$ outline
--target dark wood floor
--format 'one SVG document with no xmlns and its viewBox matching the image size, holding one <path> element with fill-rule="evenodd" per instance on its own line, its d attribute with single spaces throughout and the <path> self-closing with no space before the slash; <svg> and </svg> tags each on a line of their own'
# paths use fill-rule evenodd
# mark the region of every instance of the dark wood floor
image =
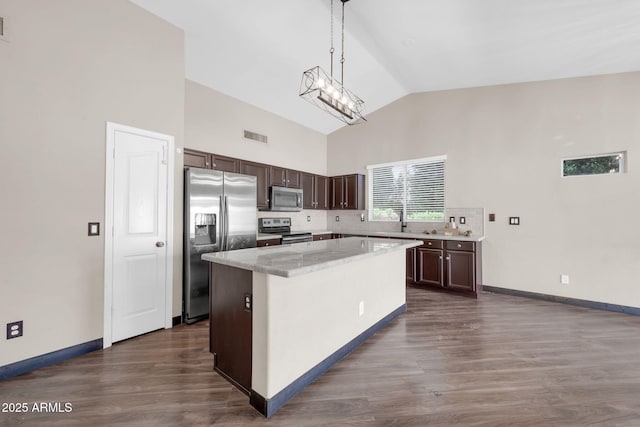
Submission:
<svg viewBox="0 0 640 427">
<path fill-rule="evenodd" d="M 93 426 L 269 425 L 286 426 L 439 426 L 457 425 L 506 426 L 640 426 L 640 317 L 502 295 L 483 293 L 478 300 L 408 288 L 408 310 L 288 403 L 268 421 L 248 405 L 248 398 L 212 371 L 212 356 L 208 353 L 207 322 L 156 332 L 53 366 L 0 382 L 0 402 L 70 402 L 73 409 L 68 413 L 0 414 L 0 425 Z"/>
</svg>

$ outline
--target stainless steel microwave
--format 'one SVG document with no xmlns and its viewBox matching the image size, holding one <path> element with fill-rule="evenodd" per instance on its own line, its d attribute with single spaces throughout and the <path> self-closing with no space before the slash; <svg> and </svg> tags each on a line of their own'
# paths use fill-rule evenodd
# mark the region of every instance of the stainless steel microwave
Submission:
<svg viewBox="0 0 640 427">
<path fill-rule="evenodd" d="M 269 208 L 271 211 L 294 212 L 301 211 L 303 207 L 303 190 L 301 189 L 275 186 L 270 186 Z"/>
</svg>

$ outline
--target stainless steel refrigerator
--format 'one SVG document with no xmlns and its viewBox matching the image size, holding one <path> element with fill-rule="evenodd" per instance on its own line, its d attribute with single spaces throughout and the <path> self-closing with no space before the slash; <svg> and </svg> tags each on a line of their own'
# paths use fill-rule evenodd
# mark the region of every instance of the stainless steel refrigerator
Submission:
<svg viewBox="0 0 640 427">
<path fill-rule="evenodd" d="M 205 253 L 255 247 L 257 230 L 257 196 L 256 177 L 232 173 L 196 168 L 184 168 L 184 237 L 183 260 L 183 319 L 187 324 L 209 317 L 209 263 L 201 260 L 201 255 Z"/>
</svg>

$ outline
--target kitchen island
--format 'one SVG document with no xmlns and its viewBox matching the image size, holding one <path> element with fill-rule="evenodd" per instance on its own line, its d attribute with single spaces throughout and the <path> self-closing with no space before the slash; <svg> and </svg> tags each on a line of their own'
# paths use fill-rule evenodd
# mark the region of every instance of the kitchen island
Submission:
<svg viewBox="0 0 640 427">
<path fill-rule="evenodd" d="M 201 258 L 210 262 L 210 317 L 211 321 L 210 350 L 214 355 L 214 369 L 248 395 L 251 405 L 268 418 L 285 403 L 332 366 L 406 309 L 405 274 L 406 249 L 419 245 L 418 241 L 351 237 L 346 238 L 205 254 Z"/>
</svg>

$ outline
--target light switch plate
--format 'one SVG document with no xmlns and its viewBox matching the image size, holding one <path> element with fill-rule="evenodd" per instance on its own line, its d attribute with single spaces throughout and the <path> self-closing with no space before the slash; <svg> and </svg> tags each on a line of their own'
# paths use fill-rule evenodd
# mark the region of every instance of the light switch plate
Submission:
<svg viewBox="0 0 640 427">
<path fill-rule="evenodd" d="M 99 236 L 100 234 L 100 223 L 96 222 L 91 222 L 89 223 L 88 224 L 88 236 Z"/>
<path fill-rule="evenodd" d="M 520 218 L 518 217 L 509 217 L 509 224 L 512 225 L 520 225 Z"/>
<path fill-rule="evenodd" d="M 466 224 L 466 217 L 462 216 L 460 217 L 459 218 L 459 223 L 462 224 Z"/>
</svg>

